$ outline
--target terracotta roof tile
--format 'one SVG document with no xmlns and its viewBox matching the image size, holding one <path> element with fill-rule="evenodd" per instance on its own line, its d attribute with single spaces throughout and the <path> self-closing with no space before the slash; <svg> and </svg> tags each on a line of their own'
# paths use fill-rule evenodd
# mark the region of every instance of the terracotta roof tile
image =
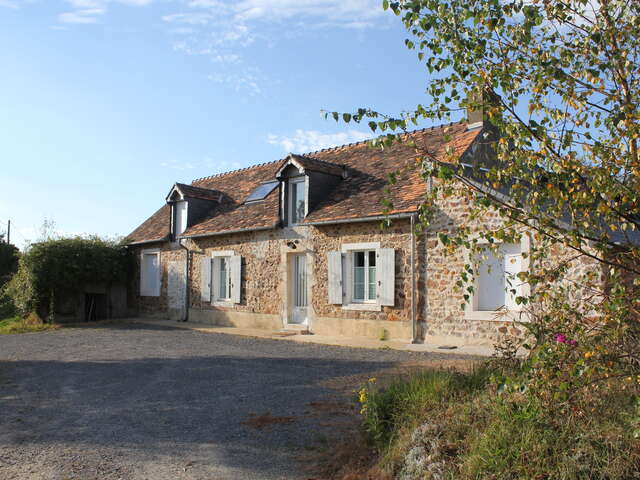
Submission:
<svg viewBox="0 0 640 480">
<path fill-rule="evenodd" d="M 170 209 L 169 205 L 164 205 L 143 223 L 124 239 L 128 245 L 141 242 L 162 241 L 168 238 L 170 233 Z"/>
<path fill-rule="evenodd" d="M 328 149 L 293 157 L 311 170 L 322 168 L 338 173 L 338 169 L 346 168 L 348 173 L 307 216 L 304 223 L 323 222 L 370 217 L 384 214 L 382 202 L 390 173 L 402 170 L 396 185 L 390 186 L 390 198 L 393 204 L 392 213 L 415 212 L 426 190 L 425 183 L 417 169 L 408 167 L 414 166 L 423 148 L 434 154 L 441 160 L 445 160 L 447 146 L 458 157 L 466 151 L 481 130 L 467 131 L 465 123 L 455 123 L 445 126 L 411 132 L 407 139 L 415 143 L 415 148 L 406 143 L 395 144 L 382 150 L 369 148 L 367 141 Z M 275 189 L 262 201 L 244 204 L 245 199 L 260 183 L 274 179 L 277 171 L 287 158 L 234 171 L 194 180 L 191 187 L 223 193 L 223 200 L 203 221 L 187 229 L 185 236 L 216 234 L 247 229 L 274 228 L 279 220 L 279 189 Z M 169 236 L 169 215 L 167 207 L 163 207 L 126 238 L 129 243 Z M 447 143 L 446 135 L 451 135 L 452 141 Z"/>
</svg>

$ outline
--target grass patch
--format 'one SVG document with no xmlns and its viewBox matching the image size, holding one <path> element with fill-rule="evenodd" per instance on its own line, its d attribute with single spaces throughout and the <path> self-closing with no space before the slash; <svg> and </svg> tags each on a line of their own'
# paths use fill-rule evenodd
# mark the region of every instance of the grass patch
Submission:
<svg viewBox="0 0 640 480">
<path fill-rule="evenodd" d="M 597 479 L 618 480 L 636 478 L 640 467 L 640 404 L 636 396 L 627 391 L 610 391 L 598 395 L 606 395 L 605 407 L 591 413 L 557 415 L 529 396 L 519 393 L 500 393 L 491 377 L 501 377 L 505 370 L 494 362 L 476 368 L 466 373 L 449 370 L 424 370 L 384 387 L 371 380 L 358 392 L 361 405 L 363 431 L 376 459 L 373 468 L 385 472 L 392 478 L 433 478 L 462 480 L 491 479 L 555 479 L 566 480 Z"/>
<path fill-rule="evenodd" d="M 45 323 L 35 315 L 31 314 L 26 319 L 18 315 L 0 320 L 0 335 L 26 333 L 37 332 L 54 329 L 59 327 L 58 325 Z"/>
</svg>

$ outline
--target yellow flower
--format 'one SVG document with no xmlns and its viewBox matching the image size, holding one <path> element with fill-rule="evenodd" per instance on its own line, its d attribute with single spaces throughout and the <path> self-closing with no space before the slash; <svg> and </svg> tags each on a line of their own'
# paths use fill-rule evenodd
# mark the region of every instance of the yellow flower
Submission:
<svg viewBox="0 0 640 480">
<path fill-rule="evenodd" d="M 595 353 L 591 351 L 584 353 L 584 357 L 588 359 L 589 358 L 593 356 L 594 354 Z"/>
</svg>

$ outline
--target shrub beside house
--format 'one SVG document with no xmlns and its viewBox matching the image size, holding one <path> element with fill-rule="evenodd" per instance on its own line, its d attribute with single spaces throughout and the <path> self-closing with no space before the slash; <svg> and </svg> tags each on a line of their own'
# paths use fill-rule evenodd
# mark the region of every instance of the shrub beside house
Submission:
<svg viewBox="0 0 640 480">
<path fill-rule="evenodd" d="M 83 238 L 77 237 L 49 240 L 32 244 L 26 252 L 21 256 L 18 270 L 7 286 L 7 290 L 19 312 L 24 316 L 34 312 L 42 319 L 56 322 L 93 320 L 122 317 L 126 316 L 126 291 L 124 284 L 127 276 L 128 260 L 126 250 L 117 244 L 97 238 Z"/>
</svg>

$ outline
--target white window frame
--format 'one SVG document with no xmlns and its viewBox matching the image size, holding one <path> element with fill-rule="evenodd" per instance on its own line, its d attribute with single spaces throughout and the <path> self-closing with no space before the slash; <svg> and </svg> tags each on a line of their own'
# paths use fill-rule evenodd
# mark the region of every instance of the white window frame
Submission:
<svg viewBox="0 0 640 480">
<path fill-rule="evenodd" d="M 361 243 L 342 244 L 341 249 L 345 265 L 343 265 L 343 272 L 345 297 L 345 304 L 341 305 L 343 310 L 352 310 L 381 311 L 383 306 L 379 302 L 379 278 L 376 278 L 376 297 L 375 300 L 362 300 L 354 298 L 354 267 L 355 269 L 354 258 L 355 252 L 363 251 L 367 252 L 374 251 L 376 256 L 376 277 L 379 275 L 378 256 L 378 251 L 380 248 L 380 242 L 367 242 Z M 367 280 L 369 271 L 365 269 L 365 297 L 367 296 L 368 286 Z"/>
<path fill-rule="evenodd" d="M 159 297 L 161 292 L 161 271 L 162 273 L 161 261 L 160 248 L 156 248 L 154 249 L 145 249 L 141 250 L 140 257 L 140 297 Z M 145 255 L 157 255 L 157 263 L 158 267 L 156 277 L 157 275 L 156 289 L 152 292 L 145 291 L 144 288 L 146 281 L 145 277 L 146 275 L 144 268 L 144 259 Z"/>
<path fill-rule="evenodd" d="M 465 306 L 465 319 L 469 320 L 492 321 L 504 322 L 505 321 L 528 321 L 528 315 L 523 310 L 523 306 L 518 306 L 510 309 L 504 308 L 496 310 L 478 310 L 477 303 L 478 305 L 479 274 L 474 277 L 474 291 L 469 300 Z M 528 235 L 522 235 L 520 242 L 520 254 L 522 255 L 521 272 L 527 272 L 529 269 L 529 261 L 530 239 Z M 530 296 L 530 286 L 527 282 L 521 285 L 521 296 Z M 468 249 L 465 253 L 465 263 L 473 265 L 475 260 L 471 258 Z M 487 240 L 478 238 L 477 246 L 481 247 L 490 243 Z M 499 246 L 505 242 L 495 240 L 494 244 Z M 507 293 L 505 290 L 505 298 Z"/>
<path fill-rule="evenodd" d="M 378 291 L 377 278 L 375 281 L 375 291 L 374 298 L 368 298 L 370 295 L 370 270 L 369 259 L 370 255 L 373 251 L 374 257 L 377 256 L 377 249 L 369 249 L 367 250 L 353 250 L 348 253 L 351 257 L 352 280 L 352 294 L 351 303 L 376 303 L 378 300 Z M 355 258 L 358 253 L 364 253 L 364 299 L 355 298 L 355 283 L 356 275 L 355 277 L 356 262 Z M 377 273 L 377 261 L 376 263 L 376 275 Z"/>
<path fill-rule="evenodd" d="M 212 299 L 211 303 L 216 306 L 234 306 L 232 299 L 231 282 L 230 258 L 236 255 L 234 251 L 228 250 L 222 251 L 214 251 L 211 255 L 212 259 L 211 278 L 211 289 L 212 293 L 211 297 Z M 227 273 L 228 291 L 228 297 L 224 298 L 219 297 L 220 263 L 220 258 L 226 258 L 228 267 Z"/>
<path fill-rule="evenodd" d="M 288 180 L 287 202 L 288 214 L 288 225 L 297 225 L 306 217 L 308 208 L 307 195 L 306 176 L 302 175 L 304 176 L 292 177 Z M 293 191 L 296 185 L 302 183 L 304 187 L 303 189 L 304 199 L 304 214 L 302 219 L 297 219 L 297 221 L 293 223 L 293 213 L 294 209 L 293 200 Z"/>
</svg>

